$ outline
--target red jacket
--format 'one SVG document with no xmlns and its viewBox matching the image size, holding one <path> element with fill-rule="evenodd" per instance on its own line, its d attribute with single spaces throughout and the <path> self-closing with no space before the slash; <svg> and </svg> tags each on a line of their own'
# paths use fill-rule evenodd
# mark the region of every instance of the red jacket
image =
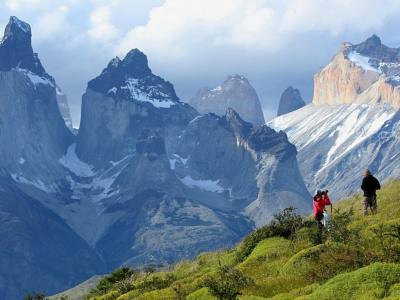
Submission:
<svg viewBox="0 0 400 300">
<path fill-rule="evenodd" d="M 314 196 L 313 202 L 313 206 L 314 216 L 315 216 L 319 213 L 323 213 L 324 209 L 326 205 L 331 205 L 331 202 L 329 198 L 328 194 L 324 194 L 320 196 Z"/>
</svg>

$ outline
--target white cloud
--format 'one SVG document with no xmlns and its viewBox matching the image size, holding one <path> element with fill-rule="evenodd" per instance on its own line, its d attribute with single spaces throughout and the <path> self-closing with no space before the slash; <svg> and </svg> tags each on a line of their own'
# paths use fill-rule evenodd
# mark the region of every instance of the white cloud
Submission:
<svg viewBox="0 0 400 300">
<path fill-rule="evenodd" d="M 46 40 L 53 38 L 57 34 L 62 33 L 66 34 L 69 30 L 70 25 L 67 19 L 67 16 L 69 11 L 69 7 L 65 5 L 61 5 L 50 12 L 43 13 L 37 20 L 35 24 L 34 22 L 33 28 L 35 36 L 35 40 L 39 41 Z"/>
<path fill-rule="evenodd" d="M 387 18 L 397 15 L 400 11 L 400 1 L 394 0 L 375 1 L 371 0 L 356 0 L 352 1 L 338 0 L 294 0 L 278 1 L 254 0 L 167 0 L 160 6 L 152 9 L 149 20 L 145 25 L 133 27 L 118 44 L 118 53 L 123 53 L 134 47 L 139 47 L 147 52 L 159 55 L 169 54 L 168 56 L 182 57 L 200 49 L 227 46 L 239 48 L 258 49 L 273 51 L 285 45 L 295 34 L 310 32 L 324 32 L 334 35 L 348 30 L 361 31 L 376 29 L 384 25 Z"/>
<path fill-rule="evenodd" d="M 345 30 L 362 31 L 373 29 L 377 29 L 383 25 L 387 18 L 395 16 L 400 12 L 400 1 L 396 0 L 385 0 L 381 1 L 369 0 L 350 0 L 352 1 L 336 0 L 323 1 L 321 0 L 291 0 L 282 17 L 282 21 L 280 28 L 282 32 L 304 32 L 313 30 L 316 31 L 325 31 L 334 35 L 341 33 Z"/>
<path fill-rule="evenodd" d="M 47 2 L 46 1 L 40 0 L 5 0 L 5 4 L 10 10 L 14 11 L 18 11 L 22 9 L 32 8 L 37 7 L 43 4 L 43 2 Z"/>
<path fill-rule="evenodd" d="M 94 40 L 103 41 L 108 41 L 113 39 L 118 36 L 118 31 L 116 27 L 112 24 L 110 20 L 111 12 L 111 7 L 107 5 L 97 7 L 91 14 L 90 17 L 91 28 L 88 31 L 89 36 Z"/>
</svg>

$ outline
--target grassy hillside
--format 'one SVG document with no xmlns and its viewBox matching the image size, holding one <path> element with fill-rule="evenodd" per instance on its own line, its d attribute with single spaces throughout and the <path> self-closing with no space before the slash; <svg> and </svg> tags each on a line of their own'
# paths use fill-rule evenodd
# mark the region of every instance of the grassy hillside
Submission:
<svg viewBox="0 0 400 300">
<path fill-rule="evenodd" d="M 120 269 L 106 277 L 86 297 L 91 300 L 132 299 L 144 300 L 159 299 L 179 299 L 198 300 L 219 299 L 212 295 L 221 294 L 220 299 L 240 299 L 245 300 L 272 299 L 276 300 L 347 299 L 400 299 L 400 181 L 396 180 L 388 183 L 378 194 L 378 214 L 371 216 L 361 217 L 361 195 L 336 203 L 330 231 L 320 231 L 310 218 L 302 220 L 289 210 L 279 216 L 274 223 L 257 230 L 244 239 L 236 248 L 210 253 L 201 254 L 195 260 L 179 262 L 168 270 L 156 271 L 149 268 L 140 272 L 127 269 Z"/>
</svg>

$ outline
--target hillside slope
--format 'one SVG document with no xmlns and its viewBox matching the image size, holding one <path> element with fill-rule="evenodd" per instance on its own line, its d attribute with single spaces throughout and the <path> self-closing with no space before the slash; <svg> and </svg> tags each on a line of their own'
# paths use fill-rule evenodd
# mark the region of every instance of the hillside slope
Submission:
<svg viewBox="0 0 400 300">
<path fill-rule="evenodd" d="M 388 182 L 378 194 L 378 214 L 365 217 L 361 216 L 361 195 L 336 203 L 330 230 L 319 235 L 313 221 L 309 218 L 305 219 L 292 235 L 285 234 L 283 228 L 297 217 L 289 213 L 279 228 L 278 223 L 263 227 L 249 235 L 236 248 L 215 252 L 201 254 L 194 261 L 182 261 L 169 269 L 156 272 L 150 268 L 135 272 L 120 269 L 107 277 L 88 295 L 88 299 L 116 299 L 120 300 L 133 299 L 216 299 L 209 290 L 212 280 L 227 282 L 245 278 L 247 283 L 238 299 L 248 300 L 265 299 L 283 300 L 292 299 L 399 299 L 400 291 L 400 210 L 398 204 L 400 200 L 400 180 Z M 226 285 L 226 290 L 235 289 L 235 285 Z"/>
</svg>

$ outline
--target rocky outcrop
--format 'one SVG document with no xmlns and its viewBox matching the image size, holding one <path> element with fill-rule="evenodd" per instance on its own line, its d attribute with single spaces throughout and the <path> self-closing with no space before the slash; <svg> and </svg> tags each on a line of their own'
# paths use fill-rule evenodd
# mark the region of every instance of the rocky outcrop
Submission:
<svg viewBox="0 0 400 300">
<path fill-rule="evenodd" d="M 313 105 L 319 105 L 326 104 L 330 105 L 339 104 L 364 103 L 386 103 L 396 108 L 400 107 L 400 48 L 390 48 L 382 44 L 379 38 L 375 34 L 365 41 L 359 44 L 354 45 L 349 43 L 344 43 L 339 52 L 327 66 L 314 76 L 314 90 Z"/>
<path fill-rule="evenodd" d="M 296 110 L 300 108 L 305 106 L 305 102 L 302 98 L 299 90 L 290 86 L 282 93 L 280 100 L 277 115 L 279 116 Z"/>
<path fill-rule="evenodd" d="M 220 85 L 212 89 L 204 88 L 198 91 L 194 97 L 190 99 L 189 103 L 201 113 L 203 114 L 211 112 L 221 116 L 223 116 L 228 108 L 231 108 L 238 112 L 241 117 L 246 121 L 256 125 L 261 125 L 265 124 L 264 118 L 260 102 L 256 92 L 247 79 L 240 75 L 231 75 Z"/>
</svg>

